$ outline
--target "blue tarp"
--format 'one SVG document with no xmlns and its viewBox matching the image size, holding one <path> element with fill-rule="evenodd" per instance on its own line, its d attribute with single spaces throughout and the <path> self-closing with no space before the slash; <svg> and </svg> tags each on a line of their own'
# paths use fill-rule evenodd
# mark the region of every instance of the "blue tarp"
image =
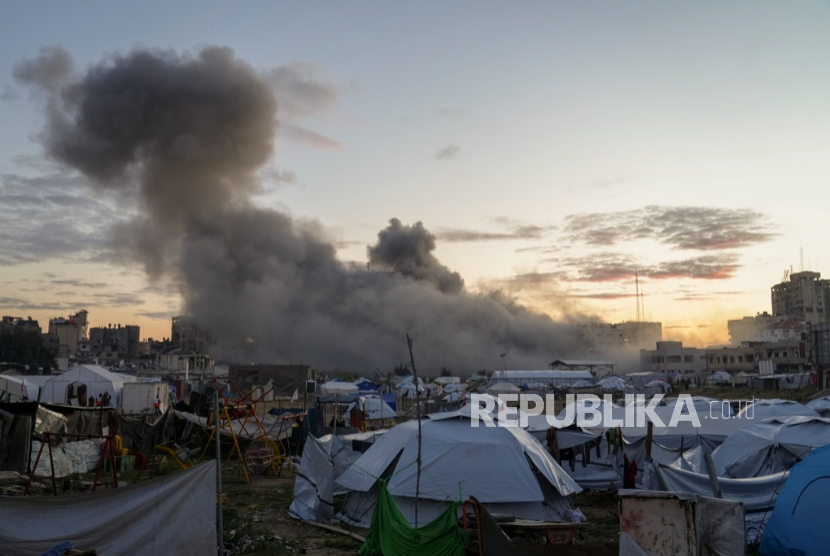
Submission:
<svg viewBox="0 0 830 556">
<path fill-rule="evenodd" d="M 830 549 L 830 514 L 826 511 L 830 497 L 830 446 L 825 446 L 812 452 L 791 469 L 789 478 L 780 493 L 771 517 L 766 526 L 760 552 L 767 556 L 825 556 Z"/>
</svg>

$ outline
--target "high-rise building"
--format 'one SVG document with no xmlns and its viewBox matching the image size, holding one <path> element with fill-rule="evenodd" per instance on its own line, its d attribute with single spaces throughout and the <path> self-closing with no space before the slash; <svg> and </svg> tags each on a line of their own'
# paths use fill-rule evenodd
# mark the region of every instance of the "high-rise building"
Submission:
<svg viewBox="0 0 830 556">
<path fill-rule="evenodd" d="M 177 316 L 172 318 L 171 341 L 174 347 L 180 349 L 185 352 L 202 353 L 206 353 L 207 348 L 210 343 L 210 337 L 206 329 L 199 326 L 194 317 L 190 316 Z"/>
<path fill-rule="evenodd" d="M 95 327 L 90 330 L 90 337 L 91 355 L 100 355 L 106 357 L 131 358 L 136 358 L 140 356 L 139 343 L 140 345 L 140 327 L 136 325 L 130 325 L 122 326 L 119 324 L 115 326 L 103 327 Z"/>
<path fill-rule="evenodd" d="M 630 347 L 637 349 L 649 349 L 657 343 L 662 341 L 662 322 L 631 321 L 626 321 L 613 325 L 622 331 L 625 344 Z"/>
<path fill-rule="evenodd" d="M 830 280 L 821 280 L 820 272 L 805 271 L 789 274 L 788 279 L 771 287 L 772 310 L 774 316 L 786 316 L 792 319 L 810 324 L 828 322 L 828 302 L 830 302 Z"/>
</svg>

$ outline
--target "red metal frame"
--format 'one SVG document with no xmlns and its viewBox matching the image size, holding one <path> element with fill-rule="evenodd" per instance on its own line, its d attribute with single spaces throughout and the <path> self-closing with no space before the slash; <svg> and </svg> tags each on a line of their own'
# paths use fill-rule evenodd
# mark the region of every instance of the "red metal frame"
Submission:
<svg viewBox="0 0 830 556">
<path fill-rule="evenodd" d="M 95 439 L 104 439 L 105 441 L 102 446 L 100 459 L 97 467 L 93 484 L 92 493 L 97 489 L 99 475 L 105 459 L 108 453 L 113 473 L 113 484 L 114 488 L 118 488 L 118 482 L 113 441 L 113 436 L 88 435 L 57 434 L 49 432 L 42 433 L 43 438 L 40 449 L 31 470 L 28 482 L 23 492 L 24 496 L 28 494 L 31 484 L 34 480 L 37 467 L 43 451 L 44 445 L 48 445 L 52 485 L 53 485 L 53 495 L 57 496 L 57 491 L 54 465 L 51 442 L 52 437 L 66 438 Z"/>
</svg>

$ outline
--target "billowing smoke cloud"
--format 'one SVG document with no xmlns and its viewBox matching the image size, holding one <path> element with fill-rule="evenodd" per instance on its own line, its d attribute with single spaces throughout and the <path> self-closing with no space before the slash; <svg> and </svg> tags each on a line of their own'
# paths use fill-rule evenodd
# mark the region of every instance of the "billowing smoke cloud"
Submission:
<svg viewBox="0 0 830 556">
<path fill-rule="evenodd" d="M 500 294 L 478 295 L 466 291 L 461 277 L 440 263 L 434 255 L 435 237 L 420 223 L 408 226 L 395 219 L 378 235 L 378 243 L 368 249 L 369 268 L 338 261 L 333 243 L 319 223 L 295 220 L 285 213 L 255 206 L 251 196 L 259 189 L 255 173 L 273 156 L 280 102 L 268 80 L 225 48 L 210 48 L 191 54 L 144 50 L 111 57 L 78 78 L 66 79 L 69 56 L 55 48 L 18 65 L 18 82 L 40 89 L 48 100 L 42 141 L 51 157 L 89 177 L 99 188 L 137 202 L 138 216 L 115 229 L 115 239 L 129 259 L 143 263 L 150 277 L 167 277 L 179 281 L 186 309 L 218 336 L 226 348 L 246 344 L 245 360 L 304 361 L 321 368 L 386 369 L 408 358 L 404 336 L 408 333 L 415 339 L 417 361 L 424 372 L 435 373 L 442 365 L 458 371 L 497 367 L 499 354 L 506 352 L 511 366 L 541 367 L 579 346 L 573 329 L 521 306 Z M 293 99 L 285 104 L 298 113 L 308 106 Z M 66 82 L 55 88 L 57 77 Z"/>
</svg>

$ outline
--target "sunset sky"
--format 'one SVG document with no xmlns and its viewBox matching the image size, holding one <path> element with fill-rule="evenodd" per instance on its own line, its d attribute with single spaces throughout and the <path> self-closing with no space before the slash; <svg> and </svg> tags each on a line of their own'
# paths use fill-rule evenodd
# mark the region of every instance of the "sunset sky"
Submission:
<svg viewBox="0 0 830 556">
<path fill-rule="evenodd" d="M 200 0 L 169 3 L 2 3 L 0 18 L 0 314 L 47 319 L 88 309 L 92 325 L 139 324 L 144 338 L 170 336 L 170 317 L 182 311 L 179 291 L 168 279 L 149 280 L 142 266 L 124 260 L 113 243 L 112 226 L 135 212 L 130 204 L 89 188 L 86 178 L 46 157 L 38 138 L 45 121 L 39 92 L 21 83 L 21 62 L 37 57 L 43 47 L 61 47 L 73 57 L 75 73 L 137 47 L 181 51 L 224 45 L 260 72 L 276 94 L 278 125 L 274 157 L 259 173 L 262 189 L 256 202 L 321 224 L 338 247 L 338 258 L 367 264 L 367 248 L 393 217 L 408 225 L 419 221 L 438 238 L 435 255 L 475 290 L 503 289 L 529 306 L 559 319 L 599 318 L 612 322 L 635 318 L 634 271 L 639 272 L 647 319 L 663 321 L 664 337 L 702 346 L 726 341 L 726 320 L 770 310 L 770 289 L 790 266 L 818 271 L 830 277 L 826 227 L 830 196 L 830 9 L 828 2 L 444 2 L 275 2 L 235 3 Z"/>
</svg>

